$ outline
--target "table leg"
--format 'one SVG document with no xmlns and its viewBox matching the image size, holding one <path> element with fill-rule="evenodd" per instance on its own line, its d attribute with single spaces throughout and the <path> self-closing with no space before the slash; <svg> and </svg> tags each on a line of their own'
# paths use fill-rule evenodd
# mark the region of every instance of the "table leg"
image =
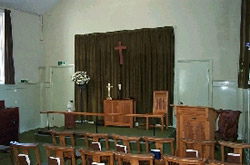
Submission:
<svg viewBox="0 0 250 165">
<path fill-rule="evenodd" d="M 155 118 L 153 116 L 153 136 L 155 136 Z"/>
<path fill-rule="evenodd" d="M 14 161 L 12 147 L 9 152 L 10 152 L 10 154 L 11 164 L 14 165 Z"/>
<path fill-rule="evenodd" d="M 47 112 L 47 129 L 49 130 L 50 129 L 49 124 L 49 114 Z"/>
<path fill-rule="evenodd" d="M 96 116 L 96 133 L 98 133 L 98 116 Z"/>
<path fill-rule="evenodd" d="M 147 116 L 146 119 L 146 130 L 149 130 L 149 120 Z"/>
<path fill-rule="evenodd" d="M 164 129 L 164 116 L 162 116 L 161 119 L 161 130 L 163 133 Z"/>
<path fill-rule="evenodd" d="M 168 114 L 166 114 L 165 118 L 166 122 L 166 126 L 165 126 L 167 130 L 168 128 Z"/>
</svg>

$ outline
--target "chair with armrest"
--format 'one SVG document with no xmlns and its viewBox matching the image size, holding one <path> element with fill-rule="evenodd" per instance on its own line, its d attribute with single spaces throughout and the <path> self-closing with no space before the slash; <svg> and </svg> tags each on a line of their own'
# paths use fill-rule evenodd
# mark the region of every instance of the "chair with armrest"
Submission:
<svg viewBox="0 0 250 165">
<path fill-rule="evenodd" d="M 250 144 L 248 143 L 239 143 L 235 142 L 223 141 L 222 140 L 217 142 L 220 144 L 221 148 L 221 154 L 222 162 L 225 162 L 225 149 L 226 147 L 232 149 L 233 149 L 233 153 L 227 153 L 226 160 L 226 162 L 231 163 L 235 163 L 242 164 L 243 162 L 242 156 L 243 152 L 243 149 L 248 149 L 250 148 Z"/>
<path fill-rule="evenodd" d="M 241 111 L 229 110 L 224 110 L 220 109 L 218 112 L 219 112 L 218 129 L 215 133 L 215 135 L 216 139 L 221 140 L 230 141 L 228 140 L 235 141 L 236 141 L 238 136 L 238 123 Z"/>
<path fill-rule="evenodd" d="M 140 148 L 140 139 L 142 139 L 138 136 L 126 136 L 114 134 L 111 135 L 111 136 L 114 140 L 114 145 L 116 146 L 118 144 L 122 144 L 127 147 L 127 153 L 131 153 L 131 145 L 132 143 L 136 143 L 137 154 L 138 153 L 139 155 L 141 151 Z M 121 143 L 118 142 L 120 141 Z"/>
<path fill-rule="evenodd" d="M 174 156 L 166 155 L 164 155 L 163 158 L 165 160 L 165 164 L 168 165 L 205 165 L 205 160 L 198 158 L 186 158 Z"/>
<path fill-rule="evenodd" d="M 146 163 L 144 162 L 148 162 L 149 165 L 153 165 L 154 155 L 152 154 L 134 154 L 128 153 L 116 152 L 115 154 L 117 158 L 118 165 L 123 165 L 123 164 L 128 162 L 129 160 L 130 165 L 139 165 L 140 163 L 141 162 Z"/>
<path fill-rule="evenodd" d="M 170 154 L 173 155 L 174 155 L 174 143 L 175 139 L 173 138 L 160 138 L 154 137 L 144 136 L 141 138 L 145 141 L 146 151 L 148 153 L 152 152 L 151 151 L 151 149 L 159 149 L 160 151 L 160 159 L 158 159 L 158 158 L 154 160 L 155 164 L 163 164 L 164 162 L 163 157 L 162 157 L 164 154 L 164 144 L 170 144 Z"/>
<path fill-rule="evenodd" d="M 76 165 L 75 154 L 75 147 L 67 147 L 55 146 L 48 144 L 44 144 L 44 148 L 45 147 L 48 160 L 48 164 L 51 165 L 64 165 L 66 160 L 67 162 L 68 160 L 68 164 Z"/>
<path fill-rule="evenodd" d="M 198 140 L 183 138 L 181 138 L 181 143 L 184 149 L 183 150 L 187 152 L 184 153 L 186 153 L 185 157 L 195 157 L 209 159 L 214 159 L 215 151 L 215 141 L 209 140 Z M 194 153 L 189 153 L 188 150 L 191 150 L 189 149 L 194 150 L 190 152 L 198 151 L 196 156 Z M 209 152 L 206 152 L 205 151 L 205 150 L 209 150 Z M 206 153 L 208 154 L 206 155 L 205 153 Z"/>
<path fill-rule="evenodd" d="M 32 164 L 41 165 L 40 153 L 39 152 L 38 144 L 34 143 L 21 143 L 13 141 L 9 143 L 13 149 L 15 160 L 16 160 L 16 164 L 21 165 L 27 165 L 29 161 Z M 31 158 L 32 153 L 33 154 L 35 154 L 36 161 L 35 159 L 34 162 Z"/>
</svg>

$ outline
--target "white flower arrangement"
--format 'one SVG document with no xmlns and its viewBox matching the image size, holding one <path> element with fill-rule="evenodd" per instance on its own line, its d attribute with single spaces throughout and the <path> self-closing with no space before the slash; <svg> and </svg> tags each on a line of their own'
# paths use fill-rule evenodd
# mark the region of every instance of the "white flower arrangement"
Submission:
<svg viewBox="0 0 250 165">
<path fill-rule="evenodd" d="M 90 79 L 90 78 L 87 74 L 87 72 L 83 71 L 78 71 L 74 73 L 71 78 L 73 82 L 74 81 L 77 85 L 84 85 L 88 84 L 88 83 Z"/>
</svg>

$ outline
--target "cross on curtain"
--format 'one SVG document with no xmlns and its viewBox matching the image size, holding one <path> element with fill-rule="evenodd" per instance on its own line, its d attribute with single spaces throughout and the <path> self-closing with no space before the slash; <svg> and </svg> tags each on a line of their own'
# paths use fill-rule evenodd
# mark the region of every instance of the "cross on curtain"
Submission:
<svg viewBox="0 0 250 165">
<path fill-rule="evenodd" d="M 87 71 L 91 78 L 87 88 L 83 95 L 83 110 L 89 112 L 103 112 L 103 101 L 107 96 L 106 84 L 111 83 L 114 87 L 111 92 L 111 98 L 117 98 L 119 93 L 117 84 L 122 83 L 122 98 L 133 98 L 136 102 L 136 113 L 147 113 L 152 112 L 153 100 L 153 91 L 158 90 L 169 90 L 169 104 L 173 103 L 174 75 L 174 31 L 173 27 L 158 27 L 160 28 L 130 30 L 102 33 L 98 33 L 75 36 L 75 71 Z M 120 68 L 119 52 L 114 49 L 119 41 L 121 41 L 122 45 L 126 45 L 126 51 L 123 51 L 123 64 Z M 79 110 L 79 91 L 76 86 L 75 90 L 76 110 Z M 170 109 L 169 120 L 172 121 L 172 112 Z"/>
</svg>

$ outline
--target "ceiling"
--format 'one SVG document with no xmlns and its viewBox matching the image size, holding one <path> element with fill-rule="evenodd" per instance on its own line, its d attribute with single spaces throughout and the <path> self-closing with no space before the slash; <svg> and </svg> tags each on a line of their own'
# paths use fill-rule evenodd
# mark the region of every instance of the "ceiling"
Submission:
<svg viewBox="0 0 250 165">
<path fill-rule="evenodd" d="M 47 12 L 47 11 L 55 6 L 60 0 L 0 0 L 0 6 L 2 7 L 11 8 L 27 12 L 38 15 L 42 15 Z"/>
</svg>

